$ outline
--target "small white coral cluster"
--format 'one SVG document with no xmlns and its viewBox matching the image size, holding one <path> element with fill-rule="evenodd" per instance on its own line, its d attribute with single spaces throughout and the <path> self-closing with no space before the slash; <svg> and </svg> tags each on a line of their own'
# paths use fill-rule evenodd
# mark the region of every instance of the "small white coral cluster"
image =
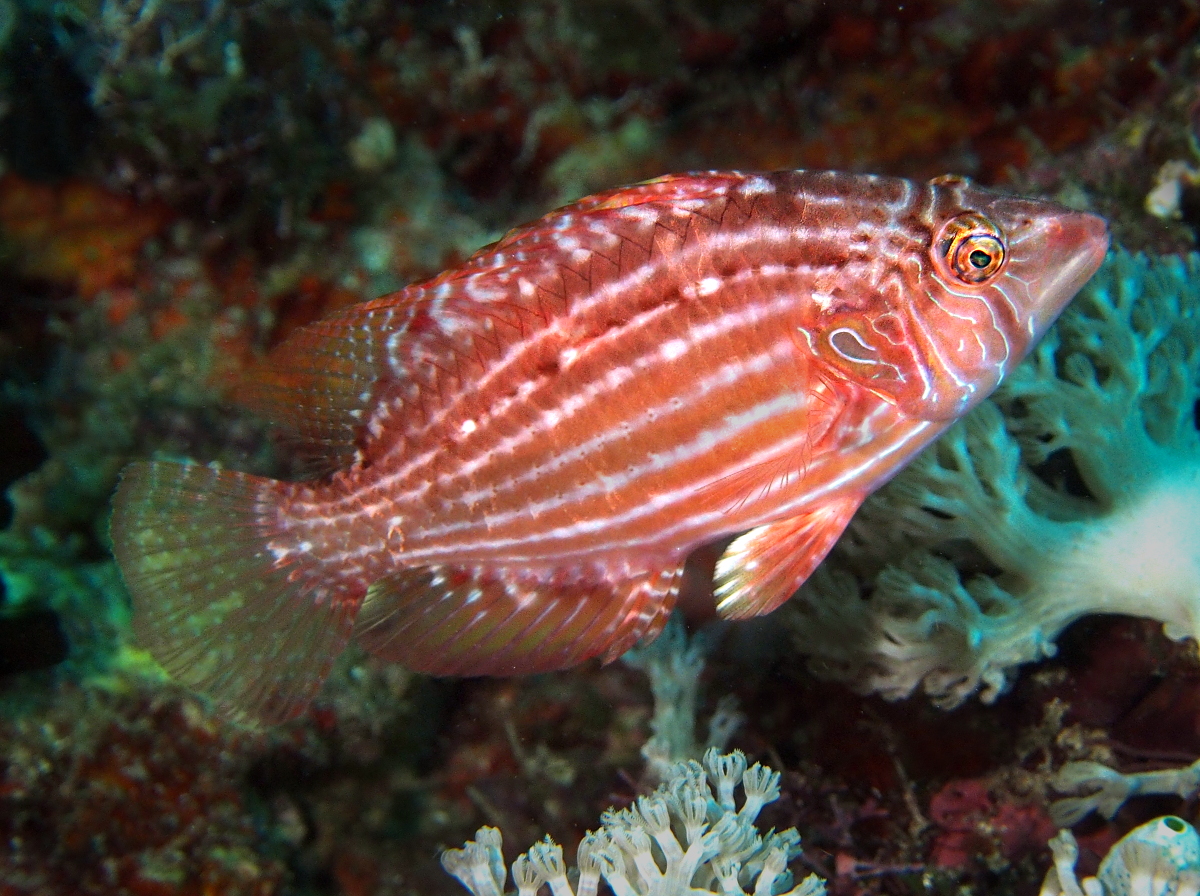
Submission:
<svg viewBox="0 0 1200 896">
<path fill-rule="evenodd" d="M 757 763 L 749 769 L 740 750 L 722 756 L 713 748 L 705 755 L 704 766 L 695 761 L 677 763 L 663 785 L 628 809 L 605 811 L 599 829 L 584 836 L 577 851 L 577 871 L 568 871 L 561 847 L 548 837 L 514 860 L 511 873 L 519 896 L 535 896 L 545 884 L 554 896 L 595 896 L 601 876 L 615 896 L 748 896 L 823 896 L 825 882 L 811 874 L 794 888 L 787 862 L 799 852 L 799 837 L 794 829 L 760 835 L 754 824 L 761 807 L 779 797 L 779 774 Z M 499 830 L 485 826 L 462 848 L 443 852 L 442 865 L 476 896 L 503 896 L 506 878 Z M 740 809 L 735 803 L 735 789 L 740 782 L 745 796 Z"/>
<path fill-rule="evenodd" d="M 1200 892 L 1200 836 L 1190 824 L 1175 816 L 1163 816 L 1139 826 L 1115 844 L 1101 862 L 1096 876 L 1078 880 L 1075 870 L 1078 853 L 1077 843 L 1069 831 L 1063 830 L 1050 843 L 1054 864 L 1046 876 L 1039 896 L 1197 896 Z"/>
<path fill-rule="evenodd" d="M 1200 256 L 1149 258 L 1114 251 L 1026 362 L 1013 371 L 994 396 L 957 424 L 865 504 L 832 556 L 789 605 L 796 643 L 816 672 L 895 699 L 922 688 L 939 704 L 951 708 L 978 690 L 987 702 L 1003 690 L 1015 666 L 1053 654 L 1055 638 L 1067 624 L 1088 613 L 1119 613 L 1159 619 L 1171 637 L 1195 636 L 1200 627 L 1200 439 L 1196 430 L 1200 395 Z"/>
</svg>

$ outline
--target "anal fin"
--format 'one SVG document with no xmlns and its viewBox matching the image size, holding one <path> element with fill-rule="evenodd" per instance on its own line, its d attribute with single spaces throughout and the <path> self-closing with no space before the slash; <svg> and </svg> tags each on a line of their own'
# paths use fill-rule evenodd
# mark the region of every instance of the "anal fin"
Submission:
<svg viewBox="0 0 1200 896">
<path fill-rule="evenodd" d="M 606 663 L 620 656 L 641 638 L 657 636 L 675 603 L 683 567 L 675 561 L 651 572 L 623 570 L 597 565 L 539 570 L 483 566 L 430 566 L 404 570 L 372 585 L 356 622 L 355 637 L 371 654 L 434 675 L 522 675 L 567 668 L 599 655 Z"/>
<path fill-rule="evenodd" d="M 717 563 L 715 586 L 718 613 L 725 619 L 744 619 L 769 613 L 785 602 L 819 565 L 842 533 L 862 501 L 857 497 L 842 497 L 819 505 L 801 514 L 752 529 L 733 541 Z"/>
</svg>

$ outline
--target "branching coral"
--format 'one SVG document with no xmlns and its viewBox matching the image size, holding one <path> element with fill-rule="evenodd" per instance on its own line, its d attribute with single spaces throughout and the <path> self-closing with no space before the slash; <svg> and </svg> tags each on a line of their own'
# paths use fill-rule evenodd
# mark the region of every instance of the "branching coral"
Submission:
<svg viewBox="0 0 1200 896">
<path fill-rule="evenodd" d="M 994 397 L 957 425 L 865 505 L 838 550 L 838 568 L 822 571 L 802 590 L 791 611 L 798 646 L 818 672 L 895 699 L 923 688 L 939 705 L 955 706 L 978 689 L 988 702 L 1004 689 L 1014 666 L 1053 654 L 1055 637 L 1073 620 L 1091 613 L 1120 613 L 1159 619 L 1171 637 L 1194 636 L 1200 628 L 1200 447 L 1195 418 L 1200 392 L 1200 257 L 1146 259 L 1115 251 L 1024 365 L 1015 370 Z"/>
<path fill-rule="evenodd" d="M 825 883 L 812 874 L 793 888 L 786 863 L 799 851 L 799 837 L 794 829 L 760 835 L 753 824 L 763 806 L 779 797 L 779 774 L 758 764 L 748 768 L 740 750 L 721 756 L 714 747 L 706 753 L 704 767 L 695 760 L 676 764 L 665 783 L 630 809 L 606 811 L 599 830 L 587 834 L 579 845 L 574 886 L 569 880 L 561 846 L 547 838 L 516 859 L 511 872 L 520 896 L 535 896 L 545 883 L 554 896 L 595 896 L 601 876 L 615 896 L 684 896 L 717 893 L 729 896 L 750 892 L 757 896 L 822 896 Z M 502 896 L 506 878 L 499 830 L 485 827 L 461 849 L 449 850 L 442 857 L 443 866 L 476 896 Z M 740 782 L 745 796 L 741 808 L 736 805 L 734 791 Z"/>
<path fill-rule="evenodd" d="M 641 748 L 654 781 L 666 780 L 677 762 L 704 754 L 707 748 L 723 749 L 745 718 L 736 709 L 737 700 L 730 694 L 719 700 L 708 723 L 708 731 L 703 747 L 697 743 L 696 724 L 701 695 L 701 678 L 708 656 L 717 645 L 722 629 L 715 623 L 688 637 L 679 614 L 673 614 L 659 637 L 650 643 L 633 648 L 622 656 L 623 663 L 646 672 L 654 699 L 654 713 L 650 723 L 653 734 Z"/>
<path fill-rule="evenodd" d="M 1170 795 L 1188 798 L 1200 790 L 1200 760 L 1186 767 L 1134 773 L 1123 773 L 1099 763 L 1088 761 L 1078 761 L 1065 764 L 1054 777 L 1052 784 L 1056 790 L 1072 795 L 1055 800 L 1050 807 L 1051 816 L 1058 825 L 1065 827 L 1073 826 L 1094 811 L 1111 821 L 1125 802 L 1132 797 L 1151 794 Z"/>
</svg>

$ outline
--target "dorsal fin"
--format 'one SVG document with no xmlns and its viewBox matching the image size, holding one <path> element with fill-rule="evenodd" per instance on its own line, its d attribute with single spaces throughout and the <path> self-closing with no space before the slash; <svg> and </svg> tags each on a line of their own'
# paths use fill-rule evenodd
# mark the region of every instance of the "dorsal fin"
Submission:
<svg viewBox="0 0 1200 896">
<path fill-rule="evenodd" d="M 359 428 L 376 395 L 376 385 L 383 373 L 376 357 L 373 342 L 357 338 L 371 324 L 372 314 L 344 314 L 300 328 L 246 376 L 233 399 L 282 427 L 304 455 L 335 468 L 347 465 L 353 459 Z M 357 313 L 362 305 L 349 310 Z"/>
<path fill-rule="evenodd" d="M 445 371 L 439 369 L 438 359 L 453 362 L 466 346 L 474 346 L 473 334 L 486 328 L 466 295 L 461 268 L 418 286 L 343 310 L 333 316 L 301 328 L 275 349 L 238 391 L 235 400 L 268 418 L 299 440 L 303 452 L 323 458 L 331 469 L 348 465 L 371 436 L 365 429 L 382 402 L 401 394 L 404 386 L 414 384 L 427 388 Z"/>
<path fill-rule="evenodd" d="M 567 228 L 573 218 L 595 218 L 616 210 L 650 204 L 666 204 L 686 209 L 689 202 L 700 203 L 714 199 L 718 192 L 731 190 L 738 184 L 744 182 L 745 176 L 737 173 L 712 171 L 699 173 L 670 174 L 635 184 L 590 195 L 553 211 L 533 222 L 510 230 L 500 241 L 486 248 L 491 252 L 507 252 L 530 249 L 542 243 L 542 238 Z"/>
</svg>

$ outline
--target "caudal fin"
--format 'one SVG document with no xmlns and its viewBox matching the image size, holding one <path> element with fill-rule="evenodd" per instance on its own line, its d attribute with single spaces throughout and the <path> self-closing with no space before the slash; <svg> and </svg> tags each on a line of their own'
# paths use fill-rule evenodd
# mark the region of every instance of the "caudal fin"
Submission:
<svg viewBox="0 0 1200 896">
<path fill-rule="evenodd" d="M 178 682 L 207 694 L 227 710 L 272 724 L 299 714 L 317 691 L 349 637 L 359 601 L 338 594 L 312 560 L 291 551 L 284 566 L 270 542 L 281 537 L 272 507 L 287 486 L 272 480 L 195 465 L 156 462 L 132 464 L 124 470 L 115 497 L 111 531 L 115 555 L 133 601 L 133 627 L 138 641 Z"/>
</svg>

